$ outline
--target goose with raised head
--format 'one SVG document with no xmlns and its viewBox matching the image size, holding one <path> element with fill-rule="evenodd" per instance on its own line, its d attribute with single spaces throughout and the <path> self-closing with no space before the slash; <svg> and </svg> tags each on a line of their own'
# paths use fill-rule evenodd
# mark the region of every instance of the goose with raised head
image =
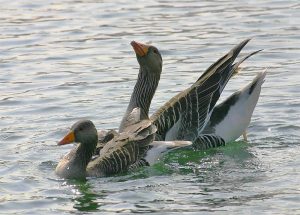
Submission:
<svg viewBox="0 0 300 215">
<path fill-rule="evenodd" d="M 160 76 L 162 69 L 162 63 L 163 63 L 161 55 L 159 51 L 155 46 L 147 45 L 134 41 L 132 41 L 131 44 L 136 54 L 137 60 L 140 66 L 138 78 L 129 102 L 126 112 L 123 118 L 119 127 L 119 132 L 122 132 L 132 125 L 132 123 L 136 121 L 137 118 L 144 119 L 149 119 L 148 115 L 151 102 L 159 82 Z M 189 146 L 191 143 L 187 141 L 174 141 L 170 142 L 156 141 L 149 144 L 149 150 L 146 151 L 143 158 L 139 160 L 133 165 L 131 165 L 130 169 L 134 169 L 134 168 L 143 164 L 151 165 L 151 164 L 165 153 L 178 148 Z M 99 141 L 97 146 L 96 155 L 102 153 L 103 149 L 109 140 L 116 136 L 118 136 L 118 132 L 112 130 L 108 131 L 99 131 Z"/>
<path fill-rule="evenodd" d="M 167 142 L 158 142 L 151 144 L 151 150 L 147 152 L 148 157 L 156 157 L 155 153 L 159 152 L 163 153 L 170 149 L 191 145 L 186 141 L 192 141 L 194 148 L 203 149 L 225 145 L 226 141 L 215 133 L 204 134 L 203 131 L 207 123 L 210 124 L 210 117 L 213 112 L 215 104 L 228 81 L 238 70 L 241 63 L 261 50 L 256 51 L 247 55 L 236 63 L 234 61 L 242 49 L 249 41 L 249 38 L 236 46 L 228 53 L 222 57 L 216 62 L 210 66 L 192 86 L 174 97 L 151 116 L 151 119 L 158 128 L 156 140 L 165 141 Z M 147 51 L 141 51 L 147 46 L 140 43 L 136 43 L 138 47 L 134 48 L 138 61 L 144 56 Z M 132 105 L 137 97 L 134 91 L 128 109 L 131 110 Z M 122 122 L 120 128 L 125 127 L 124 119 L 128 120 L 128 116 L 125 114 Z M 149 99 L 146 103 L 150 105 L 151 100 Z M 224 108 L 220 106 L 217 110 L 222 110 Z M 151 82 L 143 84 L 151 85 Z M 157 82 L 155 82 L 155 87 L 156 89 Z M 143 71 L 142 67 L 139 72 Z M 154 87 L 150 88 L 155 91 Z M 147 110 L 149 110 L 149 106 L 147 106 Z M 155 94 L 152 91 L 151 95 Z M 183 145 L 179 143 L 185 143 Z"/>
<path fill-rule="evenodd" d="M 131 44 L 136 55 L 136 58 L 140 66 L 137 81 L 135 85 L 126 111 L 119 126 L 119 132 L 123 131 L 134 122 L 136 118 L 145 119 L 149 119 L 149 110 L 152 99 L 154 95 L 159 82 L 163 63 L 161 55 L 158 49 L 154 46 L 148 45 L 134 41 L 132 41 Z M 99 140 L 95 154 L 98 155 L 107 142 L 113 138 L 114 136 L 118 135 L 118 132 L 114 130 L 104 131 L 106 130 L 101 130 L 98 134 Z M 136 107 L 138 111 L 133 111 Z"/>
<path fill-rule="evenodd" d="M 119 132 L 122 132 L 126 127 L 130 125 L 132 120 L 129 114 L 131 113 L 134 108 L 140 108 L 140 116 L 141 120 L 145 119 L 149 119 L 149 110 L 152 99 L 154 95 L 159 82 L 162 69 L 162 58 L 160 53 L 156 47 L 149 45 L 142 44 L 132 40 L 131 44 L 136 54 L 136 57 L 140 67 L 138 77 L 127 108 L 119 127 Z"/>
</svg>

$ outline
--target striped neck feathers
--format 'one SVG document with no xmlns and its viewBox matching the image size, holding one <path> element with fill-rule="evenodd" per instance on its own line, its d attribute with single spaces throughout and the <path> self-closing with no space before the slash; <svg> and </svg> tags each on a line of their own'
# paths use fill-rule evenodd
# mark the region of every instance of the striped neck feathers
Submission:
<svg viewBox="0 0 300 215">
<path fill-rule="evenodd" d="M 134 90 L 131 96 L 131 99 L 127 109 L 127 113 L 130 113 L 133 109 L 137 107 L 141 109 L 141 119 L 147 119 L 151 102 L 154 95 L 160 79 L 160 73 L 157 72 L 147 71 L 148 69 L 144 68 L 140 68 L 140 70 L 136 84 L 134 88 Z"/>
</svg>

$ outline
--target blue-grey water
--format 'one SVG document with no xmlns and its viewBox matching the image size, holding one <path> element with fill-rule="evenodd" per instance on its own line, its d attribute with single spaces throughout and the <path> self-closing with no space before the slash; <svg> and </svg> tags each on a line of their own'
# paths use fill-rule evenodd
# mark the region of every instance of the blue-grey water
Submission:
<svg viewBox="0 0 300 215">
<path fill-rule="evenodd" d="M 129 1 L 64 0 L 24 1 L 1 0 L 0 7 L 0 214 L 58 214 L 121 213 L 192 214 L 300 214 L 300 49 L 300 4 L 298 0 L 255 0 L 173 1 L 169 0 Z M 152 44 L 160 48 L 164 61 L 163 72 L 159 86 L 151 107 L 151 113 L 174 95 L 192 84 L 208 66 L 241 41 L 249 37 L 253 38 L 243 53 L 260 49 L 265 50 L 244 63 L 241 72 L 229 82 L 222 95 L 223 99 L 249 82 L 258 72 L 268 68 L 268 73 L 248 131 L 248 143 L 237 141 L 225 147 L 204 152 L 178 151 L 169 154 L 156 165 L 135 172 L 113 177 L 89 179 L 85 182 L 62 180 L 53 173 L 58 160 L 74 146 L 60 147 L 56 145 L 76 120 L 83 118 L 91 119 L 99 129 L 117 128 L 126 107 L 138 73 L 138 65 L 129 42 L 133 40 Z"/>
</svg>

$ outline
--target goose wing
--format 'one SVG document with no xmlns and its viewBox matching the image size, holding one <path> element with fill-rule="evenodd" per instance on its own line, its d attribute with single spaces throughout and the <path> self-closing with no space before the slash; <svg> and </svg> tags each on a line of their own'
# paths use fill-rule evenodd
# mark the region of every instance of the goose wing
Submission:
<svg viewBox="0 0 300 215">
<path fill-rule="evenodd" d="M 128 170 L 128 168 L 138 160 L 142 158 L 149 147 L 149 144 L 153 141 L 155 136 L 156 128 L 150 120 L 143 120 L 128 127 L 127 127 L 125 131 L 119 134 L 110 141 L 104 145 L 100 152 L 100 155 L 88 164 L 87 171 L 88 175 L 93 176 L 105 176 L 109 175 L 123 172 Z"/>
<path fill-rule="evenodd" d="M 212 106 L 215 95 L 219 88 L 220 74 L 215 74 L 214 76 L 210 77 L 206 83 L 198 85 L 195 85 L 174 97 L 155 114 L 151 118 L 154 122 L 158 129 L 157 134 L 160 140 L 191 140 L 195 138 L 205 125 L 206 119 Z"/>
<path fill-rule="evenodd" d="M 201 133 L 209 119 L 211 112 L 220 96 L 220 95 L 228 81 L 237 71 L 238 66 L 245 60 L 252 55 L 258 52 L 252 53 L 236 63 L 233 63 L 242 49 L 251 39 L 247 39 L 236 46 L 228 53 L 222 57 L 208 68 L 194 84 L 189 88 L 175 96 L 155 112 L 151 117 L 151 119 L 157 127 L 157 133 L 156 140 L 194 140 Z"/>
<path fill-rule="evenodd" d="M 101 150 L 102 150 L 102 149 L 106 144 L 107 143 L 111 140 L 118 135 L 118 132 L 112 129 L 107 131 L 106 130 L 102 130 L 98 132 L 98 141 L 94 155 L 99 155 Z"/>
<path fill-rule="evenodd" d="M 96 149 L 94 155 L 99 155 L 100 153 L 100 152 L 109 141 L 120 135 L 116 130 L 110 129 L 112 130 L 105 131 L 107 130 L 100 130 L 98 133 L 98 141 Z M 141 109 L 137 107 L 138 108 L 134 108 L 128 115 L 126 119 L 126 125 L 128 128 L 125 127 L 123 132 L 128 133 L 128 131 L 131 132 L 130 130 L 134 129 L 134 125 L 135 127 L 137 123 L 141 121 Z"/>
</svg>

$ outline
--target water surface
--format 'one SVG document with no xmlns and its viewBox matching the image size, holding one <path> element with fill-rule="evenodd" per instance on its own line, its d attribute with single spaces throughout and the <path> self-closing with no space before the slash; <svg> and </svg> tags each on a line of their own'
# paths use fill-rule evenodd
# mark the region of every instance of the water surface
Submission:
<svg viewBox="0 0 300 215">
<path fill-rule="evenodd" d="M 299 84 L 300 76 L 300 5 L 297 0 L 207 1 L 135 1 L 76 1 L 72 0 L 52 1 L 12 1 L 2 0 L 0 10 L 0 214 L 74 214 L 122 212 L 126 214 L 137 212 L 202 214 L 300 214 L 299 166 L 300 114 Z M 151 107 L 151 113 L 174 95 L 192 84 L 208 66 L 224 54 L 236 44 L 249 37 L 253 40 L 245 47 L 245 52 L 261 49 L 265 50 L 244 63 L 242 72 L 230 81 L 222 96 L 222 100 L 249 82 L 260 71 L 268 67 L 268 74 L 249 129 L 249 144 L 238 141 L 225 147 L 204 152 L 178 151 L 169 154 L 154 167 L 144 168 L 137 172 L 108 178 L 90 179 L 85 182 L 61 180 L 54 173 L 54 169 L 61 156 L 70 150 L 73 146 L 57 147 L 56 143 L 77 119 L 88 118 L 95 122 L 98 129 L 117 128 L 127 104 L 138 73 L 138 65 L 129 43 L 133 40 L 154 44 L 160 49 L 164 60 L 163 72 L 159 86 Z"/>
</svg>

